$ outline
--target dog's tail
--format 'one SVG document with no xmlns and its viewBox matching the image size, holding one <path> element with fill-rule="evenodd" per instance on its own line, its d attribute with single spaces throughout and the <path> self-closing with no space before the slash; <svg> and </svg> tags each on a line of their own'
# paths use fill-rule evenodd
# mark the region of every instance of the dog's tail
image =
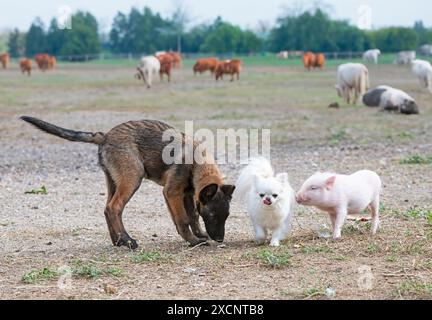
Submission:
<svg viewBox="0 0 432 320">
<path fill-rule="evenodd" d="M 59 127 L 36 118 L 26 116 L 22 116 L 21 119 L 31 124 L 41 130 L 45 132 L 59 137 L 71 141 L 80 142 L 91 143 L 99 145 L 103 144 L 105 140 L 105 134 L 100 132 L 95 133 L 75 131 Z"/>
<path fill-rule="evenodd" d="M 257 158 L 253 158 L 249 160 L 249 164 L 242 170 L 238 179 L 237 178 L 236 186 L 233 197 L 243 202 L 246 198 L 246 196 L 253 186 L 254 176 L 259 176 L 263 178 L 268 178 L 274 176 L 274 172 L 272 167 L 269 161 L 261 156 Z"/>
</svg>

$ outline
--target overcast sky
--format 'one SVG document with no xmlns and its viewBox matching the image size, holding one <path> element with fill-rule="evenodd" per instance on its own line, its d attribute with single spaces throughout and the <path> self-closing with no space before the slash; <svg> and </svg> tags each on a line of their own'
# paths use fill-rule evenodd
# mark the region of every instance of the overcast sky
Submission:
<svg viewBox="0 0 432 320">
<path fill-rule="evenodd" d="M 21 30 L 27 30 L 35 17 L 40 16 L 47 26 L 51 18 L 55 16 L 59 6 L 68 5 L 74 10 L 86 10 L 94 14 L 105 30 L 109 29 L 113 18 L 118 11 L 128 12 L 132 6 L 140 8 L 146 5 L 165 16 L 169 16 L 172 11 L 174 0 L 149 0 L 145 1 L 133 0 L 44 0 L 37 1 L 18 0 L 0 0 L 0 29 L 17 27 Z M 423 20 L 426 25 L 432 27 L 432 0 L 410 0 L 406 1 L 386 0 L 325 0 L 324 2 L 330 5 L 331 17 L 350 20 L 353 24 L 357 24 L 360 16 L 361 6 L 369 4 L 372 14 L 372 23 L 374 27 L 391 26 L 395 25 L 412 26 L 416 20 Z M 259 20 L 273 24 L 278 16 L 284 12 L 284 8 L 290 7 L 301 1 L 293 0 L 183 0 L 190 11 L 190 15 L 194 18 L 193 22 L 198 23 L 212 21 L 218 14 L 228 21 L 246 27 L 255 28 Z"/>
</svg>

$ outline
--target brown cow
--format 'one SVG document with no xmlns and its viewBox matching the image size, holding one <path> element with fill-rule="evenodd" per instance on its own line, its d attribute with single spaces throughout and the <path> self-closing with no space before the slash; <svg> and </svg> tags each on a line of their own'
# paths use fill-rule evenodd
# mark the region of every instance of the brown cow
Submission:
<svg viewBox="0 0 432 320">
<path fill-rule="evenodd" d="M 322 70 L 324 68 L 325 62 L 325 55 L 322 53 L 318 53 L 315 55 L 314 68 L 320 68 Z"/>
<path fill-rule="evenodd" d="M 159 73 L 160 75 L 160 80 L 163 81 L 163 75 L 166 74 L 168 78 L 168 82 L 172 81 L 171 80 L 171 72 L 173 65 L 173 57 L 169 54 L 160 54 L 162 55 L 157 55 L 156 57 L 159 61 L 161 66 L 160 67 Z"/>
<path fill-rule="evenodd" d="M 7 69 L 9 65 L 10 59 L 10 57 L 8 53 L 4 53 L 0 54 L 0 61 L 2 65 L 3 69 Z"/>
<path fill-rule="evenodd" d="M 169 52 L 166 54 L 171 56 L 173 60 L 172 65 L 172 67 L 176 69 L 180 69 L 182 66 L 182 57 L 180 53 L 174 52 Z"/>
<path fill-rule="evenodd" d="M 231 76 L 231 82 L 235 81 L 234 80 L 234 75 L 237 75 L 237 80 L 240 80 L 241 64 L 242 64 L 241 60 L 233 59 L 235 60 L 228 60 L 219 62 L 216 69 L 215 76 L 216 80 L 219 80 L 219 78 L 223 79 L 223 75 L 226 74 L 230 74 Z"/>
<path fill-rule="evenodd" d="M 320 53 L 315 54 L 311 52 L 305 52 L 303 55 L 303 64 L 306 69 L 310 71 L 311 68 L 318 68 L 323 69 L 325 62 L 325 58 L 324 54 Z"/>
<path fill-rule="evenodd" d="M 309 70 L 314 66 L 315 59 L 315 55 L 311 52 L 305 52 L 303 55 L 303 64 L 306 69 Z"/>
<path fill-rule="evenodd" d="M 56 62 L 57 62 L 55 57 L 53 56 L 49 56 L 48 61 L 48 69 L 50 70 L 55 68 L 56 64 Z"/>
<path fill-rule="evenodd" d="M 47 54 L 39 54 L 35 55 L 35 60 L 40 70 L 41 70 L 44 72 L 49 69 L 50 61 L 50 56 Z"/>
<path fill-rule="evenodd" d="M 218 59 L 214 58 L 205 58 L 201 59 L 198 59 L 193 67 L 193 71 L 195 75 L 198 71 L 201 75 L 203 72 L 210 71 L 212 75 L 213 74 L 214 74 L 218 65 Z"/>
<path fill-rule="evenodd" d="M 20 68 L 23 75 L 24 73 L 25 75 L 26 71 L 29 77 L 31 74 L 32 65 L 32 61 L 30 59 L 24 58 L 20 60 Z"/>
</svg>

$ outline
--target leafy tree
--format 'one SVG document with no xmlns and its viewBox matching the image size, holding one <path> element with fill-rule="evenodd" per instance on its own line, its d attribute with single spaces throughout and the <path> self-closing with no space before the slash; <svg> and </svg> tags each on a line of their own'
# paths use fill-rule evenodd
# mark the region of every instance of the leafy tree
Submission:
<svg viewBox="0 0 432 320">
<path fill-rule="evenodd" d="M 173 48 L 176 42 L 175 36 L 172 32 L 173 28 L 172 24 L 167 20 L 163 19 L 158 13 L 155 14 L 150 8 L 145 7 L 142 13 L 137 8 L 132 8 L 128 16 L 119 12 L 115 17 L 110 35 L 110 39 L 111 47 L 114 52 L 147 53 L 152 53 L 159 50 L 168 50 Z"/>
<path fill-rule="evenodd" d="M 219 18 L 218 18 L 211 27 L 208 28 L 208 33 L 199 50 L 203 52 L 222 53 L 246 53 L 256 51 L 261 51 L 262 43 L 259 37 L 251 31 L 244 31 L 239 27 L 223 21 Z"/>
<path fill-rule="evenodd" d="M 57 34 L 60 40 L 62 38 L 64 42 L 59 51 L 61 55 L 75 55 L 94 54 L 100 52 L 100 44 L 98 34 L 98 23 L 94 16 L 87 12 L 80 11 L 72 16 L 72 28 L 61 30 L 64 35 Z M 53 36 L 57 35 L 54 32 Z"/>
<path fill-rule="evenodd" d="M 410 28 L 395 27 L 391 28 L 385 28 L 375 31 L 374 34 L 375 42 L 377 47 L 386 52 L 395 52 L 403 50 L 416 50 L 419 42 L 419 37 L 415 30 Z"/>
<path fill-rule="evenodd" d="M 61 29 L 58 28 L 57 20 L 56 19 L 52 19 L 50 23 L 50 26 L 48 30 L 47 37 L 47 52 L 50 54 L 55 55 L 59 55 L 61 52 L 66 40 L 65 34 L 65 30 Z"/>
<path fill-rule="evenodd" d="M 419 40 L 418 45 L 431 44 L 432 44 L 432 29 L 429 29 L 425 27 L 422 21 L 416 21 L 413 30 L 417 33 Z"/>
<path fill-rule="evenodd" d="M 42 53 L 46 51 L 47 47 L 45 28 L 43 23 L 40 18 L 36 18 L 30 27 L 27 33 L 25 43 L 25 52 L 27 56 L 33 56 L 38 53 Z"/>
<path fill-rule="evenodd" d="M 16 27 L 12 32 L 10 32 L 8 39 L 8 50 L 9 54 L 13 57 L 18 57 L 24 55 L 25 51 L 25 35 L 21 33 L 20 32 Z"/>
</svg>

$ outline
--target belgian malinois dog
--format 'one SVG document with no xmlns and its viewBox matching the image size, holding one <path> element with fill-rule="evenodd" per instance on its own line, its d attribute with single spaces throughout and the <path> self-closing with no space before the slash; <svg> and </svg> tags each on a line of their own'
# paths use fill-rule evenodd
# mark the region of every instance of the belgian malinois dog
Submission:
<svg viewBox="0 0 432 320">
<path fill-rule="evenodd" d="M 210 161 L 198 164 L 195 160 L 190 165 L 183 161 L 179 164 L 165 164 L 162 154 L 164 149 L 171 141 L 163 141 L 163 133 L 174 128 L 162 122 L 153 120 L 132 121 L 116 126 L 107 133 L 101 133 L 81 132 L 65 129 L 32 117 L 23 116 L 21 119 L 50 134 L 72 141 L 91 143 L 99 146 L 98 154 L 99 164 L 105 173 L 108 191 L 107 205 L 104 212 L 112 242 L 115 246 L 126 246 L 135 250 L 138 246 L 136 241 L 129 236 L 124 227 L 122 220 L 122 214 L 125 206 L 140 186 L 143 178 L 151 180 L 164 187 L 163 192 L 167 205 L 178 232 L 190 245 L 194 246 L 207 241 L 209 237 L 218 242 L 223 242 L 225 233 L 225 222 L 229 215 L 231 197 L 235 186 L 223 184 L 223 179 L 217 165 Z M 201 229 L 198 216 L 202 217 L 208 234 Z M 183 146 L 186 138 L 184 134 L 180 133 Z M 194 141 L 194 150 L 199 143 Z"/>
</svg>

